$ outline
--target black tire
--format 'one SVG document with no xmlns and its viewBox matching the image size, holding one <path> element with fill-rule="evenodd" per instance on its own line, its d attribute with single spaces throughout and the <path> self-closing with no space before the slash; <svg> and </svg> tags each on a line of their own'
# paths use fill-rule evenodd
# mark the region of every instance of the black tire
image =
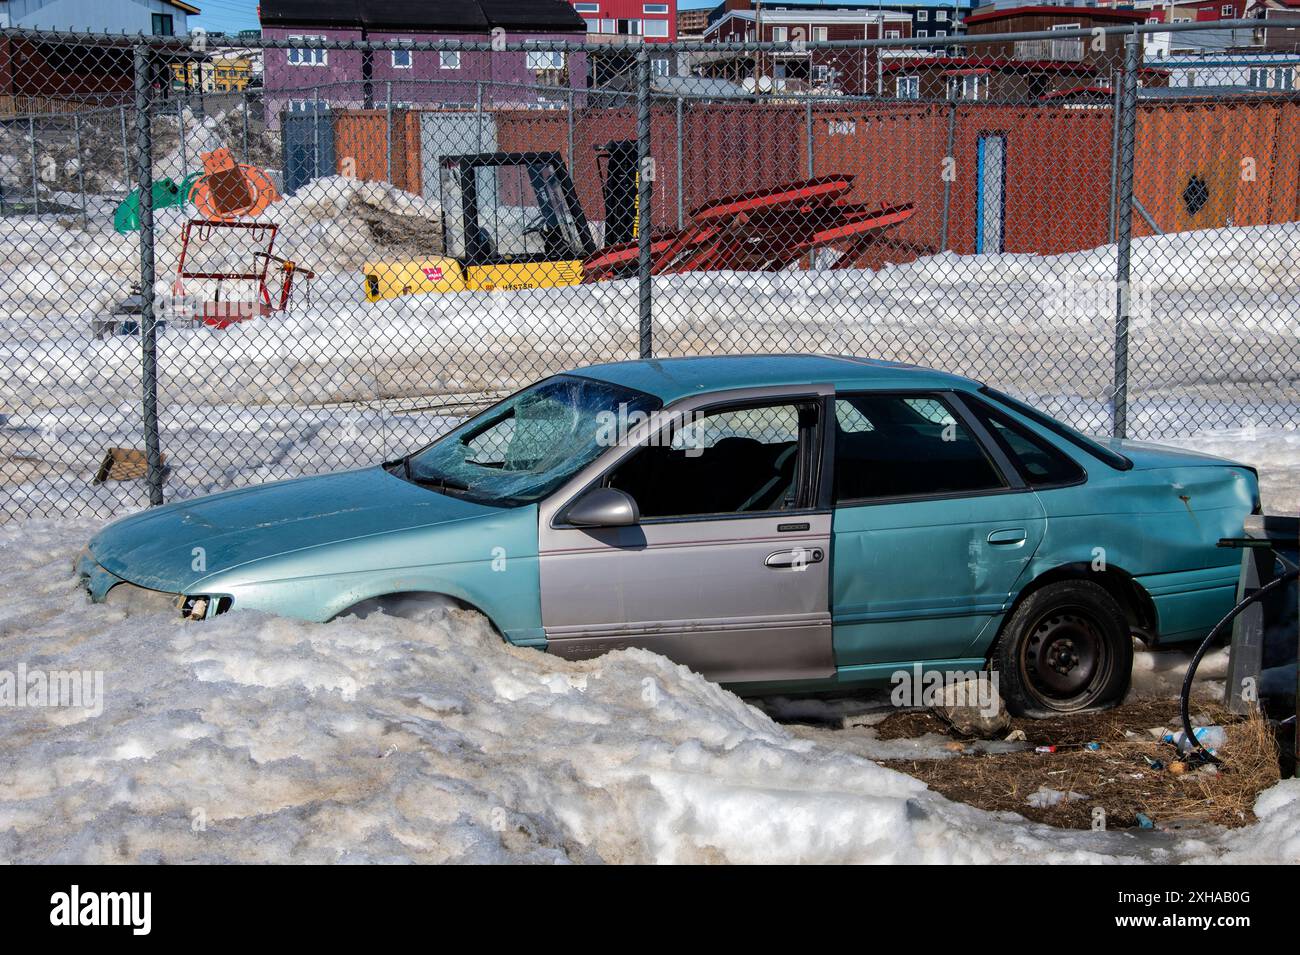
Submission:
<svg viewBox="0 0 1300 955">
<path fill-rule="evenodd" d="M 1040 718 L 1113 707 L 1121 702 L 1130 685 L 1133 655 L 1130 629 L 1123 611 L 1114 598 L 1100 585 L 1080 579 L 1047 584 L 1024 599 L 1006 622 L 991 660 L 999 675 L 999 690 L 1011 714 Z"/>
</svg>

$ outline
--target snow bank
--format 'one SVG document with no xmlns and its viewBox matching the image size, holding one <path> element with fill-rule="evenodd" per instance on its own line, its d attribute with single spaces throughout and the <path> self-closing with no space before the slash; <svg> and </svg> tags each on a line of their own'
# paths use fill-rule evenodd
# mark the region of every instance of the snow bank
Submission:
<svg viewBox="0 0 1300 955">
<path fill-rule="evenodd" d="M 1300 861 L 1300 783 L 1284 782 L 1261 796 L 1259 826 L 1187 842 L 1125 833 L 1065 832 L 951 803 L 911 778 L 795 735 L 728 692 L 655 654 L 631 650 L 578 664 L 502 645 L 480 617 L 436 610 L 422 621 L 375 616 L 317 626 L 241 612 L 200 625 L 183 625 L 170 614 L 129 615 L 120 607 L 89 605 L 69 573 L 69 563 L 93 528 L 85 524 L 32 523 L 0 529 L 0 586 L 9 597 L 0 608 L 0 669 L 102 670 L 106 701 L 100 714 L 65 708 L 11 708 L 0 722 L 0 860 L 9 862 L 390 861 L 633 862 L 1057 862 Z"/>
</svg>

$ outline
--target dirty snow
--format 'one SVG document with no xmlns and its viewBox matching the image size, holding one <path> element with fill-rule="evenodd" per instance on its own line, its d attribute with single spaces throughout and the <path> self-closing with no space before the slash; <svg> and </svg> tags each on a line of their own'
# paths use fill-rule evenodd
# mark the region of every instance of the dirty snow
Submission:
<svg viewBox="0 0 1300 955">
<path fill-rule="evenodd" d="M 95 527 L 87 523 L 32 522 L 0 529 L 0 669 L 102 670 L 106 700 L 100 715 L 66 708 L 7 708 L 0 716 L 0 861 L 118 862 L 276 861 L 747 862 L 1300 862 L 1300 781 L 1284 781 L 1260 796 L 1252 828 L 1192 836 L 1064 831 L 948 802 L 919 782 L 861 757 L 797 735 L 723 689 L 656 655 L 632 650 L 577 664 L 503 645 L 475 615 L 434 610 L 423 621 L 378 616 L 313 625 L 239 611 L 202 625 L 184 625 L 167 613 L 129 616 L 122 608 L 89 605 L 70 574 L 70 561 Z"/>
</svg>

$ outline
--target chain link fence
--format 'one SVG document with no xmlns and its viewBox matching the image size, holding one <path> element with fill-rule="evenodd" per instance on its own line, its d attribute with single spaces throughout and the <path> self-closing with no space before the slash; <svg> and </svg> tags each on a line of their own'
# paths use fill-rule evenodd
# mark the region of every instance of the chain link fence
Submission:
<svg viewBox="0 0 1300 955">
<path fill-rule="evenodd" d="M 1196 67 L 1146 61 L 1142 28 L 883 42 L 636 47 L 555 42 L 372 43 L 296 38 L 228 48 L 178 40 L 2 32 L 0 114 L 0 356 L 0 519 L 107 514 L 211 491 L 385 460 L 427 443 L 465 415 L 546 374 L 589 363 L 649 356 L 769 352 L 845 353 L 933 366 L 993 383 L 1090 432 L 1159 440 L 1241 427 L 1293 428 L 1300 415 L 1300 100 L 1276 65 Z"/>
</svg>

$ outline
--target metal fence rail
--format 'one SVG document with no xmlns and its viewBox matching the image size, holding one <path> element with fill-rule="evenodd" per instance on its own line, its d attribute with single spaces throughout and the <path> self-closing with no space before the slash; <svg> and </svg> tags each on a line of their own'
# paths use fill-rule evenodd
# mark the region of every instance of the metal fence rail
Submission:
<svg viewBox="0 0 1300 955">
<path fill-rule="evenodd" d="M 661 47 L 569 43 L 260 41 L 228 50 L 208 42 L 0 31 L 0 53 L 15 65 L 10 88 L 0 92 L 0 357 L 0 520 L 113 512 L 276 478 L 373 463 L 426 443 L 466 414 L 533 379 L 585 363 L 643 356 L 769 352 L 847 353 L 941 367 L 1013 391 L 1087 431 L 1154 439 L 1254 426 L 1292 428 L 1300 418 L 1300 97 L 1267 69 L 1229 62 L 1194 73 L 1145 61 L 1142 27 L 889 41 Z M 261 60 L 260 83 L 220 91 L 204 82 L 204 63 L 250 53 Z"/>
</svg>

